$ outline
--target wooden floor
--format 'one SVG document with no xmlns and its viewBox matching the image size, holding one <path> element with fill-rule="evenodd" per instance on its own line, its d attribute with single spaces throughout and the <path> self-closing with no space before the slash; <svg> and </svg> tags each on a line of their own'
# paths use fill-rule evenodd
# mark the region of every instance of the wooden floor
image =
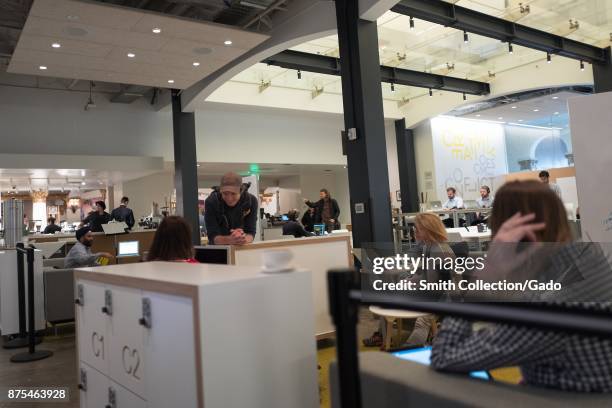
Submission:
<svg viewBox="0 0 612 408">
<path fill-rule="evenodd" d="M 0 386 L 5 387 L 70 387 L 70 402 L 60 403 L 41 403 L 7 402 L 3 395 L 0 399 L 0 408 L 68 408 L 79 407 L 79 394 L 77 376 L 77 368 L 75 342 L 75 337 L 71 333 L 60 337 L 46 337 L 43 343 L 36 348 L 53 351 L 53 356 L 43 360 L 27 363 L 10 363 L 10 356 L 20 352 L 27 351 L 27 349 L 7 350 L 0 347 Z"/>
</svg>

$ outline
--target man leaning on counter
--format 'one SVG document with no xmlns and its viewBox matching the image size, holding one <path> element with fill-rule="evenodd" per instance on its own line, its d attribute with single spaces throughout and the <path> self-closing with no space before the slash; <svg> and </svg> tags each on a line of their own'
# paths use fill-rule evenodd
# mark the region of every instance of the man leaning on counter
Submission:
<svg viewBox="0 0 612 408">
<path fill-rule="evenodd" d="M 257 223 L 258 199 L 247 191 L 248 187 L 243 185 L 241 176 L 231 172 L 223 175 L 220 185 L 205 201 L 205 221 L 209 243 L 220 245 L 242 245 L 252 243 L 255 236 Z"/>
</svg>

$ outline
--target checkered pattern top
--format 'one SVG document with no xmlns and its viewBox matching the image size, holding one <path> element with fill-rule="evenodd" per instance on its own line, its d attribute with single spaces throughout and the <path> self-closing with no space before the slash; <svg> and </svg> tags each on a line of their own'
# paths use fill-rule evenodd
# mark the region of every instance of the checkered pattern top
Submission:
<svg viewBox="0 0 612 408">
<path fill-rule="evenodd" d="M 431 363 L 433 368 L 446 371 L 465 372 L 511 366 L 520 366 L 524 380 L 527 384 L 564 390 L 583 392 L 612 392 L 612 340 L 553 332 L 505 324 L 495 324 L 474 332 L 471 322 L 463 319 L 449 317 L 444 319 L 442 326 L 433 344 Z"/>
</svg>

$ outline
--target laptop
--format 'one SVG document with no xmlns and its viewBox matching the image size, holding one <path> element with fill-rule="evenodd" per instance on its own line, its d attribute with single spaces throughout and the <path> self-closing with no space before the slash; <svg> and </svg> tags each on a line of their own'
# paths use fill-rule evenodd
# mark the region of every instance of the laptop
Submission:
<svg viewBox="0 0 612 408">
<path fill-rule="evenodd" d="M 433 210 L 443 210 L 441 201 L 431 201 L 430 204 L 430 209 Z"/>
<path fill-rule="evenodd" d="M 429 366 L 430 365 L 431 351 L 431 347 L 423 347 L 414 349 L 404 350 L 392 353 L 395 356 L 401 359 L 412 361 L 421 364 Z M 472 377 L 483 380 L 491 380 L 491 378 L 487 371 L 473 371 L 468 374 Z"/>
<path fill-rule="evenodd" d="M 117 258 L 124 257 L 132 257 L 139 256 L 139 241 L 124 241 L 118 243 Z"/>
</svg>

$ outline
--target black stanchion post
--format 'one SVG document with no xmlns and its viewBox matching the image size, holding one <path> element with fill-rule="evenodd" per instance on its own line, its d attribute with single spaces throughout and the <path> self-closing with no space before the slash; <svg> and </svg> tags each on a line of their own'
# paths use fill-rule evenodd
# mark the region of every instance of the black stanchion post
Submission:
<svg viewBox="0 0 612 408">
<path fill-rule="evenodd" d="M 26 352 L 13 355 L 10 360 L 17 363 L 24 362 L 28 362 L 40 360 L 47 358 L 53 355 L 52 351 L 44 350 L 35 351 L 36 337 L 35 317 L 34 286 L 34 248 L 28 248 L 26 249 L 28 269 L 28 321 L 29 330 L 28 337 L 28 344 L 29 350 Z"/>
<path fill-rule="evenodd" d="M 341 408 L 361 408 L 361 396 L 357 341 L 358 303 L 349 297 L 349 291 L 356 287 L 355 273 L 351 270 L 330 270 L 328 274 L 328 291 L 330 311 L 336 330 L 336 342 Z"/>
<path fill-rule="evenodd" d="M 19 328 L 18 336 L 13 339 L 4 343 L 2 348 L 9 349 L 21 348 L 28 346 L 26 323 L 25 275 L 24 264 L 24 244 L 20 242 L 16 244 L 17 266 L 18 297 Z"/>
</svg>

